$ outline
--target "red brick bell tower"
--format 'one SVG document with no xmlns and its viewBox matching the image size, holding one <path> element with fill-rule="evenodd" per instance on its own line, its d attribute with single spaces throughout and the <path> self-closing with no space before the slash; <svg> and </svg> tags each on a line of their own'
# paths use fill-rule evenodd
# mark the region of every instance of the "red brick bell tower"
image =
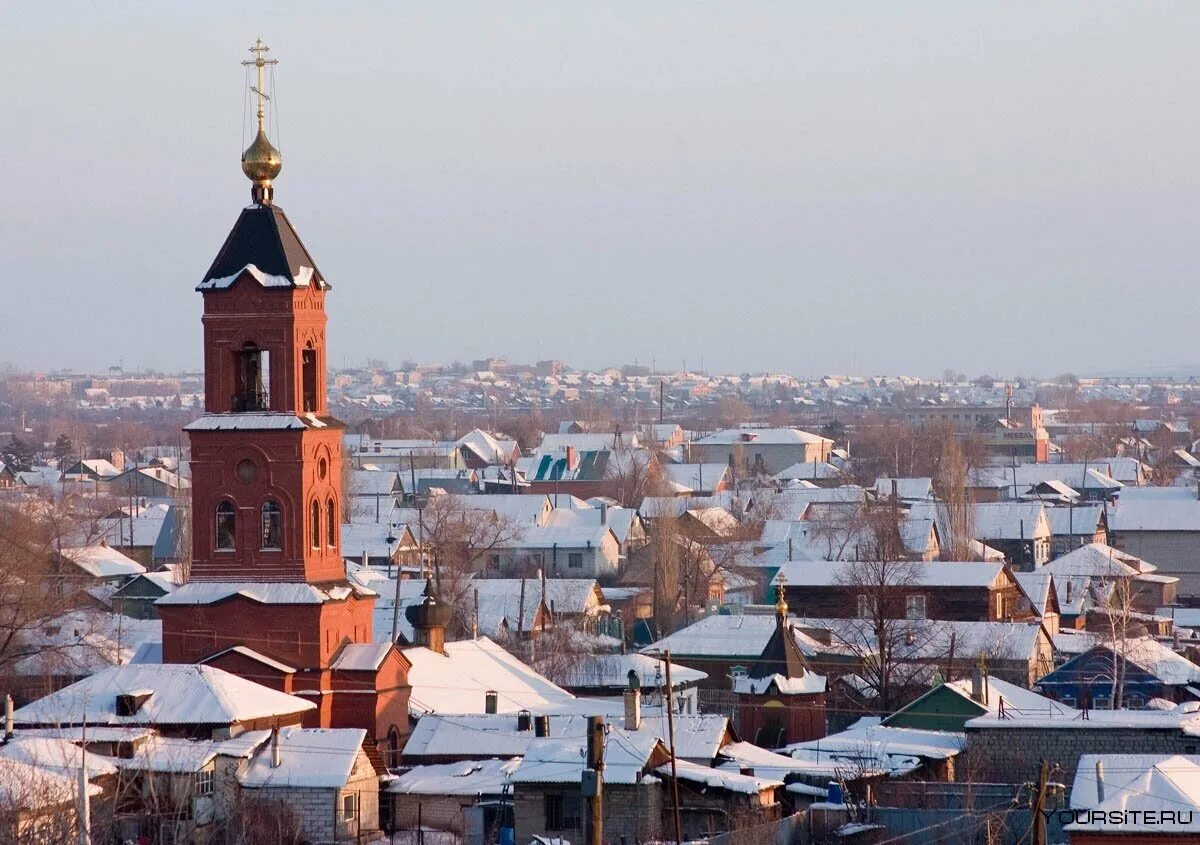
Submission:
<svg viewBox="0 0 1200 845">
<path fill-rule="evenodd" d="M 310 698 L 317 706 L 309 723 L 326 727 L 361 727 L 378 740 L 397 743 L 407 734 L 408 660 L 389 642 L 375 643 L 371 634 L 375 593 L 347 579 L 339 544 L 343 424 L 329 415 L 326 398 L 326 294 L 331 289 L 282 210 L 273 204 L 273 183 L 282 163 L 264 130 L 266 48 L 260 41 L 252 49 L 258 74 L 258 134 L 242 158 L 242 169 L 252 182 L 253 204 L 243 210 L 198 288 L 204 297 L 205 415 L 187 426 L 191 449 L 192 495 L 192 560 L 187 583 L 160 602 L 164 662 L 206 662 L 277 689 Z"/>
</svg>

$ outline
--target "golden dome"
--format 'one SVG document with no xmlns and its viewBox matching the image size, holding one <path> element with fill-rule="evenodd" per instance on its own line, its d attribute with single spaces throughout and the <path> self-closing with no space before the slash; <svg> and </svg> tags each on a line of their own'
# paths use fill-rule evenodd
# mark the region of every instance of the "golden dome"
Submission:
<svg viewBox="0 0 1200 845">
<path fill-rule="evenodd" d="M 260 128 L 254 140 L 242 155 L 241 164 L 244 174 L 255 183 L 268 183 L 279 174 L 281 167 L 281 157 L 279 152 L 269 141 L 264 131 Z"/>
</svg>

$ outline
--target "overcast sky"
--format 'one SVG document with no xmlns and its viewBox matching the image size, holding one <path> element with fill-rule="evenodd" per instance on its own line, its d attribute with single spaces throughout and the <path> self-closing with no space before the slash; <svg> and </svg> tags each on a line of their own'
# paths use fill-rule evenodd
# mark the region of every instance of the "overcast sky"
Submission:
<svg viewBox="0 0 1200 845">
<path fill-rule="evenodd" d="M 593 366 L 635 361 L 713 370 L 940 374 L 944 368 L 997 374 L 1124 371 L 1196 364 L 1200 126 L 1200 8 L 1188 3 L 916 2 L 295 3 L 60 3 L 11 5 L 0 28 L 0 265 L 6 302 L 0 361 L 33 368 L 198 367 L 201 359 L 200 295 L 193 292 L 249 194 L 237 161 L 243 144 L 243 57 L 257 35 L 274 48 L 283 168 L 275 193 L 334 289 L 330 299 L 330 365 L 465 360 L 492 354 Z"/>
</svg>

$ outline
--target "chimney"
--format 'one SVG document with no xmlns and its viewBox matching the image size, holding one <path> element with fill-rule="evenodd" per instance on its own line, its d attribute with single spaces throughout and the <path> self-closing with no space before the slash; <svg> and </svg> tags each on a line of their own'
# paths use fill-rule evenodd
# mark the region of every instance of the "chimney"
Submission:
<svg viewBox="0 0 1200 845">
<path fill-rule="evenodd" d="M 608 505 L 606 502 L 602 502 L 600 506 L 600 525 L 607 525 L 608 521 Z"/>
<path fill-rule="evenodd" d="M 577 464 L 577 454 L 574 446 L 567 445 L 566 450 L 566 470 L 571 471 Z"/>
<path fill-rule="evenodd" d="M 125 471 L 125 456 L 123 451 L 119 449 L 111 451 L 109 459 L 110 463 L 119 471 Z"/>
<path fill-rule="evenodd" d="M 984 704 L 985 700 L 983 689 L 983 682 L 981 670 L 977 667 L 972 669 L 971 680 L 971 698 L 979 704 Z"/>
<path fill-rule="evenodd" d="M 2 740 L 6 743 L 14 737 L 14 701 L 10 694 L 5 696 L 4 735 Z"/>
<path fill-rule="evenodd" d="M 550 736 L 550 719 L 548 715 L 539 715 L 534 718 L 534 727 L 535 737 L 540 738 L 545 738 Z"/>
<path fill-rule="evenodd" d="M 281 764 L 281 753 L 279 737 L 279 727 L 277 725 L 273 727 L 271 737 L 271 756 L 272 754 L 271 764 L 272 768 L 279 768 Z"/>
<path fill-rule="evenodd" d="M 494 690 L 487 690 L 485 693 L 485 714 L 496 714 L 498 705 L 498 693 Z"/>
<path fill-rule="evenodd" d="M 1097 794 L 1097 804 L 1102 804 L 1105 800 L 1105 788 L 1103 768 L 1103 764 L 1101 759 L 1097 759 L 1095 765 L 1095 774 Z"/>
<path fill-rule="evenodd" d="M 898 502 L 898 480 L 894 478 L 891 481 L 891 501 L 894 506 Z"/>
<path fill-rule="evenodd" d="M 628 689 L 624 691 L 624 729 L 627 731 L 635 731 L 639 730 L 641 722 L 641 693 L 639 689 Z"/>
</svg>

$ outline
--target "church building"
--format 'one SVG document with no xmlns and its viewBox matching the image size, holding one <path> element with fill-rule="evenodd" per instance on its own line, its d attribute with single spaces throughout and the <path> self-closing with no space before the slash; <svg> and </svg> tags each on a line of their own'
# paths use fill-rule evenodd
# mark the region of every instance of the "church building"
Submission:
<svg viewBox="0 0 1200 845">
<path fill-rule="evenodd" d="M 260 40 L 252 49 L 258 85 L 257 135 L 242 157 L 242 170 L 251 182 L 252 204 L 244 208 L 197 289 L 203 296 L 205 414 L 185 427 L 191 443 L 192 559 L 186 583 L 156 602 L 163 624 L 163 660 L 167 663 L 204 663 L 285 692 L 311 699 L 317 706 L 306 719 L 306 727 L 363 727 L 384 749 L 397 750 L 408 733 L 409 661 L 392 643 L 372 640 L 372 611 L 377 594 L 347 578 L 339 541 L 343 462 L 343 424 L 329 414 L 326 398 L 326 298 L 331 288 L 282 209 L 274 204 L 274 183 L 282 162 L 266 131 L 265 69 L 274 63 Z"/>
</svg>

